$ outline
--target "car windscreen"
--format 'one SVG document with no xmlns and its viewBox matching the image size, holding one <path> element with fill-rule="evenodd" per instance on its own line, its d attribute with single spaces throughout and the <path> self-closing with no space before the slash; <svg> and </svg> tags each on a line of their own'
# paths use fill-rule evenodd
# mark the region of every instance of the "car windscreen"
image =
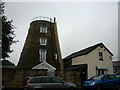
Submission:
<svg viewBox="0 0 120 90">
<path fill-rule="evenodd" d="M 99 80 L 104 76 L 102 75 L 97 75 L 95 76 L 94 76 L 88 80 Z"/>
</svg>

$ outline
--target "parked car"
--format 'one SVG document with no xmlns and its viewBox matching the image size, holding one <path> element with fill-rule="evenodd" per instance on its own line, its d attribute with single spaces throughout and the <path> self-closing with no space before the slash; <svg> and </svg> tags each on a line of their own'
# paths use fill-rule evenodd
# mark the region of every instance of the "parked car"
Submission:
<svg viewBox="0 0 120 90">
<path fill-rule="evenodd" d="M 112 74 L 101 74 L 103 75 L 98 75 L 94 76 L 86 81 L 83 82 L 84 89 L 85 88 L 92 90 L 100 90 L 109 88 L 110 89 L 111 88 L 115 90 L 120 90 L 120 87 L 118 86 L 120 86 L 118 82 L 119 82 L 118 77 L 117 79 L 116 75 Z"/>
<path fill-rule="evenodd" d="M 36 77 L 32 77 L 28 79 L 25 86 L 25 90 L 42 90 L 40 89 L 45 90 L 52 89 L 50 90 L 56 89 L 54 90 L 59 89 L 64 89 L 71 90 L 75 90 L 77 85 L 76 85 L 72 83 L 61 80 L 60 78 L 47 76 L 34 76 Z"/>
</svg>

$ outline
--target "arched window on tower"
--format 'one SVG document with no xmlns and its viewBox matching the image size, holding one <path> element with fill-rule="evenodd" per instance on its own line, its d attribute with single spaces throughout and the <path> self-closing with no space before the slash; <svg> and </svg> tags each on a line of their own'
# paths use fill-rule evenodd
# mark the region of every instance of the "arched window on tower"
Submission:
<svg viewBox="0 0 120 90">
<path fill-rule="evenodd" d="M 47 45 L 47 38 L 41 37 L 40 40 L 40 45 Z"/>
<path fill-rule="evenodd" d="M 46 49 L 40 49 L 39 51 L 40 59 L 39 57 L 40 61 L 41 62 L 46 61 L 47 51 Z"/>
<path fill-rule="evenodd" d="M 58 57 L 57 53 L 54 53 L 55 60 L 56 59 L 58 59 Z"/>
<path fill-rule="evenodd" d="M 47 33 L 47 26 L 44 25 L 40 27 L 40 33 Z"/>
</svg>

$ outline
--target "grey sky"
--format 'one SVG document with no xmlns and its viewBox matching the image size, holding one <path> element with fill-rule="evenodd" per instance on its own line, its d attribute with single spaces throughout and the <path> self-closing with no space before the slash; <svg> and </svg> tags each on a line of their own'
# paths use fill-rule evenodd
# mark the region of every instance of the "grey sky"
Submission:
<svg viewBox="0 0 120 90">
<path fill-rule="evenodd" d="M 50 18 L 56 17 L 57 21 L 59 40 L 61 49 L 62 57 L 64 57 L 72 53 L 80 50 L 100 42 L 103 42 L 114 55 L 113 58 L 117 60 L 118 54 L 118 3 L 116 2 L 78 2 L 74 3 L 64 2 L 63 3 L 57 2 L 55 3 L 49 2 L 44 3 L 40 2 L 26 2 L 20 3 L 16 2 L 7 2 L 5 5 L 5 13 L 8 18 L 9 19 L 13 19 L 13 23 L 16 27 L 15 29 L 16 39 L 19 40 L 19 43 L 12 46 L 12 47 L 14 51 L 10 56 L 11 56 L 10 61 L 15 62 L 13 63 L 17 64 L 19 59 L 20 53 L 22 50 L 26 37 L 29 27 L 29 25 L 32 19 L 33 18 L 37 16 L 43 16 L 52 17 Z"/>
</svg>

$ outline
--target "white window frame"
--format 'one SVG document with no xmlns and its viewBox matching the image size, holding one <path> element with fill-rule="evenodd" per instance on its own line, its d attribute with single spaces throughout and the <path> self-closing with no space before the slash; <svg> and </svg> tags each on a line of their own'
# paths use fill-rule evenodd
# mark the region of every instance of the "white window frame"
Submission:
<svg viewBox="0 0 120 90">
<path fill-rule="evenodd" d="M 39 56 L 40 62 L 46 61 L 47 51 L 46 49 L 39 49 L 39 53 L 40 57 Z"/>
<path fill-rule="evenodd" d="M 55 60 L 56 59 L 58 59 L 58 57 L 57 53 L 54 53 Z"/>
<path fill-rule="evenodd" d="M 103 58 L 103 52 L 99 52 L 99 61 L 104 61 Z"/>
<path fill-rule="evenodd" d="M 44 37 L 40 38 L 40 45 L 47 45 L 47 38 L 42 38 Z"/>
<path fill-rule="evenodd" d="M 40 29 L 40 33 L 47 33 L 47 27 L 45 26 L 41 26 Z"/>
</svg>

